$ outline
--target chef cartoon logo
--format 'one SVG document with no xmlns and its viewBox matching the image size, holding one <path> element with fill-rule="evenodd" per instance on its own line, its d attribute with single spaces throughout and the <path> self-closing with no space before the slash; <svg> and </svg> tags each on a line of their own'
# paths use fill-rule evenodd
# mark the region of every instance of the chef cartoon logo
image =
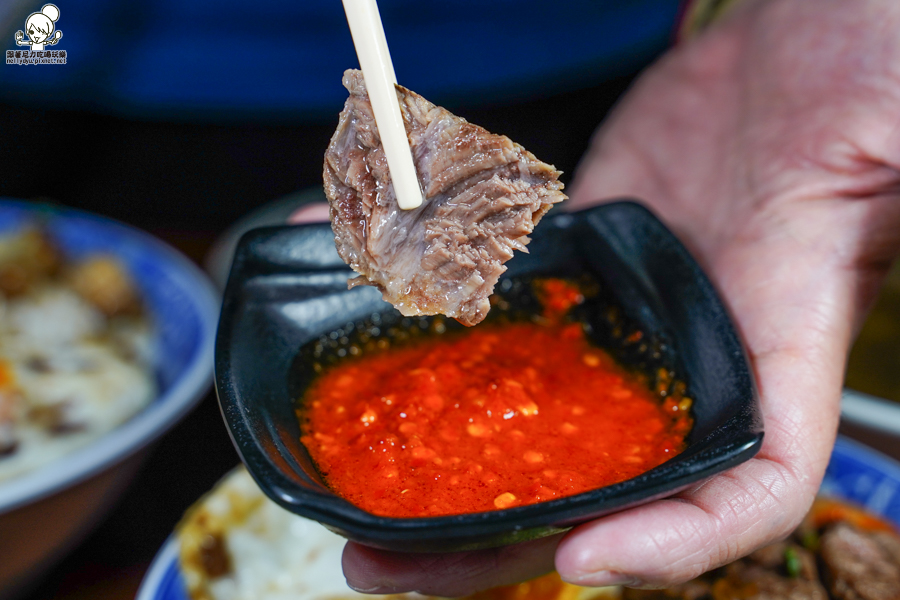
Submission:
<svg viewBox="0 0 900 600">
<path fill-rule="evenodd" d="M 56 29 L 55 24 L 60 16 L 60 9 L 55 4 L 45 4 L 39 12 L 35 12 L 28 16 L 25 23 L 25 31 L 20 30 L 15 33 L 16 46 L 28 46 L 30 50 L 6 50 L 7 64 L 65 64 L 67 56 L 66 50 L 50 50 L 49 47 L 56 45 L 62 37 L 62 32 Z"/>
</svg>

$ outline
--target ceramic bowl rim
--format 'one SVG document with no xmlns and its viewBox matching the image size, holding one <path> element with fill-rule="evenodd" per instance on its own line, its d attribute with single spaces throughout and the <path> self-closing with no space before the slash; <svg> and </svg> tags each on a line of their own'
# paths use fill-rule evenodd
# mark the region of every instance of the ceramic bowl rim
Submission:
<svg viewBox="0 0 900 600">
<path fill-rule="evenodd" d="M 54 494 L 83 481 L 120 462 L 154 441 L 185 415 L 206 393 L 212 384 L 214 345 L 220 302 L 220 297 L 206 274 L 180 252 L 148 233 L 110 218 L 68 207 L 44 206 L 7 198 L 0 198 L 0 204 L 29 212 L 43 210 L 56 218 L 76 218 L 89 220 L 125 234 L 146 248 L 161 261 L 170 265 L 169 273 L 195 306 L 200 330 L 200 339 L 189 363 L 168 389 L 128 421 L 85 446 L 19 477 L 0 483 L 0 515 Z"/>
<path fill-rule="evenodd" d="M 859 425 L 900 437 L 900 402 L 875 396 L 849 388 L 845 388 L 842 393 L 841 410 L 841 419 L 850 424 Z"/>
</svg>

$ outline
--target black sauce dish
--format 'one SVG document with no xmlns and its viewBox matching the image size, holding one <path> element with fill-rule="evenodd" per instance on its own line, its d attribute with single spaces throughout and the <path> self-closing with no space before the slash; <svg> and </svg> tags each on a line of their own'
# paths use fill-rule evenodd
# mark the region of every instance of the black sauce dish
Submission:
<svg viewBox="0 0 900 600">
<path fill-rule="evenodd" d="M 637 477 L 613 485 L 542 503 L 487 512 L 428 518 L 394 518 L 372 515 L 332 493 L 323 483 L 301 441 L 296 404 L 310 378 L 297 376 L 300 350 L 334 332 L 374 315 L 397 314 L 376 289 L 365 285 L 347 290 L 347 280 L 353 274 L 336 253 L 329 224 L 262 228 L 247 233 L 238 245 L 225 294 L 216 344 L 215 379 L 221 410 L 236 448 L 253 477 L 270 498 L 289 511 L 320 522 L 348 539 L 383 549 L 420 552 L 449 552 L 500 546 L 553 534 L 594 518 L 668 496 L 751 458 L 762 446 L 763 428 L 754 379 L 741 341 L 727 311 L 705 274 L 679 241 L 650 211 L 634 201 L 618 201 L 579 212 L 546 216 L 534 232 L 528 254 L 520 253 L 509 262 L 504 278 L 589 273 L 599 281 L 631 323 L 653 339 L 662 340 L 657 358 L 669 365 L 688 386 L 694 423 L 684 451 L 661 465 Z M 595 432 L 602 436 L 603 424 L 597 423 Z"/>
</svg>

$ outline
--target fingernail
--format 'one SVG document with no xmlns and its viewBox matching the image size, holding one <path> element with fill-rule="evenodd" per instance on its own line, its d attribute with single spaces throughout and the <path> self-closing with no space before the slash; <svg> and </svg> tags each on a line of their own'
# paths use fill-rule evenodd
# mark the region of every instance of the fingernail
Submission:
<svg viewBox="0 0 900 600">
<path fill-rule="evenodd" d="M 584 586 L 596 587 L 620 585 L 632 587 L 642 585 L 641 581 L 631 575 L 614 571 L 595 571 L 597 572 L 586 573 L 574 576 L 564 577 L 563 579 L 569 583 Z"/>
<path fill-rule="evenodd" d="M 366 588 L 361 586 L 358 586 L 348 581 L 347 580 L 347 585 L 353 590 L 360 593 L 373 594 L 393 594 L 405 592 L 409 590 L 403 590 L 394 587 L 382 585 L 377 585 L 373 587 Z"/>
</svg>

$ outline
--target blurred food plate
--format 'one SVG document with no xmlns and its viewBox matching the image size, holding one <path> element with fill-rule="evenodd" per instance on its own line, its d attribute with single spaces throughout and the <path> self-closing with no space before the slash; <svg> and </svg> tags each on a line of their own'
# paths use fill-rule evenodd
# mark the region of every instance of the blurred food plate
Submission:
<svg viewBox="0 0 900 600">
<path fill-rule="evenodd" d="M 146 386 L 152 395 L 148 404 L 131 417 L 119 415 L 111 430 L 75 448 L 68 449 L 50 462 L 11 475 L 0 483 L 0 595 L 3 599 L 32 580 L 87 532 L 120 495 L 142 460 L 144 449 L 184 416 L 211 386 L 213 343 L 220 300 L 207 277 L 193 263 L 153 236 L 105 218 L 57 206 L 30 203 L 0 198 L 0 234 L 6 241 L 33 226 L 42 233 L 2 246 L 14 255 L 2 272 L 14 279 L 24 274 L 17 268 L 41 252 L 42 239 L 57 249 L 67 263 L 93 265 L 84 282 L 91 289 L 78 292 L 85 298 L 99 281 L 117 283 L 108 275 L 120 267 L 132 284 L 149 322 L 146 339 L 153 371 Z M 38 328 L 55 340 L 61 335 L 59 322 L 47 328 L 39 306 L 30 306 L 32 294 L 63 311 L 62 323 L 74 327 L 66 315 L 85 313 L 72 290 L 44 299 L 47 284 L 43 280 L 17 298 L 14 292 L 2 299 L 4 326 L 12 335 L 5 337 L 4 357 L 33 351 L 47 356 L 31 365 L 23 354 L 26 368 L 13 371 L 12 385 L 18 385 L 20 375 L 47 387 L 43 374 L 58 388 L 68 386 L 87 394 L 82 382 L 70 383 L 74 373 L 91 371 L 91 365 L 102 365 L 97 374 L 109 378 L 112 352 L 99 347 L 100 340 L 86 342 L 69 356 L 56 356 L 58 342 L 34 343 L 24 351 L 24 331 Z M 31 406 L 26 419 L 61 416 L 49 410 L 35 412 Z M 84 424 L 76 419 L 68 429 L 78 433 Z M 22 328 L 24 320 L 38 327 Z M 65 271 L 70 282 L 76 271 Z M 68 421 L 60 421 L 63 435 Z M 108 306 L 111 315 L 117 312 L 116 306 Z"/>
<path fill-rule="evenodd" d="M 244 582 L 255 573 L 261 577 L 278 577 L 270 571 L 276 567 L 290 572 L 282 573 L 281 580 L 285 585 L 304 586 L 306 592 L 283 597 L 300 598 L 349 597 L 358 595 L 344 585 L 340 570 L 341 538 L 329 538 L 324 529 L 313 531 L 306 528 L 317 525 L 282 510 L 249 487 L 255 485 L 246 473 L 241 469 L 234 472 L 219 484 L 211 496 L 212 502 L 203 502 L 215 516 L 202 517 L 206 523 L 214 523 L 229 511 L 246 511 L 248 504 L 240 504 L 235 508 L 228 508 L 227 498 L 257 498 L 268 505 L 260 512 L 271 511 L 269 527 L 273 527 L 283 518 L 282 526 L 290 529 L 290 523 L 296 521 L 295 531 L 281 539 L 292 545 L 278 547 L 275 542 L 269 549 L 277 554 L 244 578 Z M 856 442 L 839 436 L 821 490 L 823 495 L 852 501 L 900 526 L 900 464 Z M 158 553 L 141 586 L 136 600 L 197 600 L 205 596 L 188 596 L 185 571 L 194 572 L 194 567 L 181 568 L 179 542 L 173 534 Z M 580 600 L 587 597 L 574 586 L 558 588 L 559 594 L 551 597 L 569 600 Z M 224 597 L 241 598 L 230 581 L 222 590 Z M 245 524 L 245 529 L 260 531 L 261 521 Z M 187 517 L 185 524 L 198 517 L 196 506 Z M 254 548 L 248 543 L 247 551 L 266 553 L 266 548 Z M 287 570 L 284 561 L 292 561 L 300 566 Z M 207 544 L 207 548 L 215 550 L 217 542 Z M 591 589 L 593 595 L 610 593 Z M 196 588 L 195 575 L 190 574 Z M 550 579 L 547 586 L 555 585 Z"/>
<path fill-rule="evenodd" d="M 329 531 L 316 522 L 289 513 L 264 497 L 244 467 L 238 467 L 189 511 L 161 552 L 147 576 L 137 598 L 210 600 L 315 600 L 340 598 L 346 600 L 426 600 L 421 594 L 367 595 L 358 593 L 347 587 L 341 569 L 341 558 L 345 539 Z M 598 600 L 609 597 L 611 589 L 582 588 L 562 582 L 558 575 L 553 573 L 516 586 L 505 586 L 473 596 L 468 600 Z"/>
</svg>

